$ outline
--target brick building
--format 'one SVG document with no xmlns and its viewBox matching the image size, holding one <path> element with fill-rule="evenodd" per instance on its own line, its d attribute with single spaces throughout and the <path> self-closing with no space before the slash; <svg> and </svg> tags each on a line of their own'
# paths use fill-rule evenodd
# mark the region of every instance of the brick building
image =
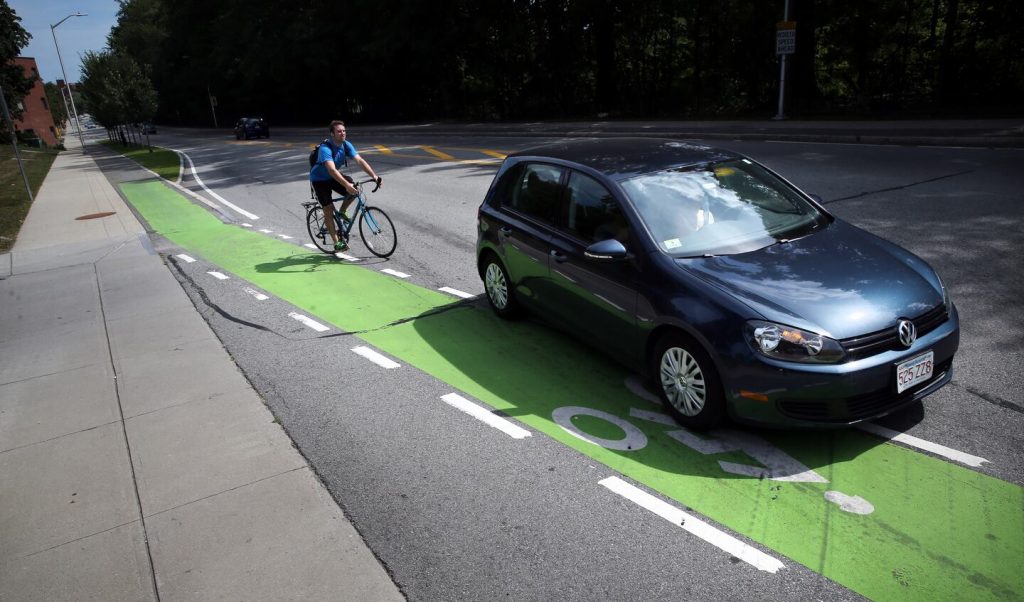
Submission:
<svg viewBox="0 0 1024 602">
<path fill-rule="evenodd" d="M 30 137 L 39 137 L 47 146 L 56 146 L 58 142 L 56 129 L 51 111 L 47 100 L 43 83 L 39 75 L 35 59 L 31 57 L 16 57 L 13 62 L 22 67 L 26 77 L 35 77 L 34 85 L 18 105 L 23 111 L 21 119 L 15 121 L 15 129 Z"/>
</svg>

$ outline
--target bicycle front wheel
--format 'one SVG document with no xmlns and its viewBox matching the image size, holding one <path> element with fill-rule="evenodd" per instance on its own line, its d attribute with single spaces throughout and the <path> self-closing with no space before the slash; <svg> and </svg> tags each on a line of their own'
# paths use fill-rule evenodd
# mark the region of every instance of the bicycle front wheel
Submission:
<svg viewBox="0 0 1024 602">
<path fill-rule="evenodd" d="M 325 253 L 334 254 L 334 244 L 327 229 L 322 208 L 323 207 L 315 206 L 309 209 L 306 216 L 307 222 L 307 229 L 314 245 L 320 250 Z"/>
<path fill-rule="evenodd" d="M 390 256 L 397 247 L 397 235 L 392 222 L 384 211 L 375 207 L 367 207 L 360 216 L 359 225 L 360 236 L 364 244 L 371 253 L 379 257 L 385 258 Z"/>
</svg>

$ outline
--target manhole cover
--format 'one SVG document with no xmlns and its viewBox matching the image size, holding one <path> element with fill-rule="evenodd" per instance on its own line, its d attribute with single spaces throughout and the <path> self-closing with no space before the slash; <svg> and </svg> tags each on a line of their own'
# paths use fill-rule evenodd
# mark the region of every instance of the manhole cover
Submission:
<svg viewBox="0 0 1024 602">
<path fill-rule="evenodd" d="M 87 220 L 100 218 L 109 216 L 115 214 L 115 212 L 99 212 L 101 213 L 96 213 L 80 216 L 74 219 L 79 220 Z"/>
</svg>

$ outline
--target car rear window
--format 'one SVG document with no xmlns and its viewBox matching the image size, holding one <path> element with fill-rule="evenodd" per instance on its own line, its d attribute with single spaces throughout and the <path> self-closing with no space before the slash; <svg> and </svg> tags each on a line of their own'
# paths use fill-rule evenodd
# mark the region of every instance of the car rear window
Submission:
<svg viewBox="0 0 1024 602">
<path fill-rule="evenodd" d="M 674 256 L 691 256 L 731 254 L 755 250 L 785 239 L 797 238 L 826 223 L 829 218 L 769 171 L 747 159 L 740 159 L 692 168 L 662 171 L 644 175 L 622 182 L 622 186 L 660 249 Z"/>
</svg>

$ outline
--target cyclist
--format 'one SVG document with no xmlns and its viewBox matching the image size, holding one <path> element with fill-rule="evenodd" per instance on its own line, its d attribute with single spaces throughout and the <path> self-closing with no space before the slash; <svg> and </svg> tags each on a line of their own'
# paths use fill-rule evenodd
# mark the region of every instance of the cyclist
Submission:
<svg viewBox="0 0 1024 602">
<path fill-rule="evenodd" d="M 380 186 L 382 180 L 346 138 L 347 134 L 344 122 L 336 119 L 330 123 L 329 129 L 331 137 L 319 147 L 316 163 L 311 169 L 309 177 L 312 187 L 325 215 L 325 223 L 337 251 L 347 250 L 347 243 L 339 237 L 334 221 L 331 217 L 333 209 L 332 191 L 344 195 L 341 211 L 343 218 L 347 220 L 345 212 L 354 199 L 357 192 L 350 177 L 341 173 L 338 167 L 347 165 L 347 160 L 351 158 Z"/>
</svg>

